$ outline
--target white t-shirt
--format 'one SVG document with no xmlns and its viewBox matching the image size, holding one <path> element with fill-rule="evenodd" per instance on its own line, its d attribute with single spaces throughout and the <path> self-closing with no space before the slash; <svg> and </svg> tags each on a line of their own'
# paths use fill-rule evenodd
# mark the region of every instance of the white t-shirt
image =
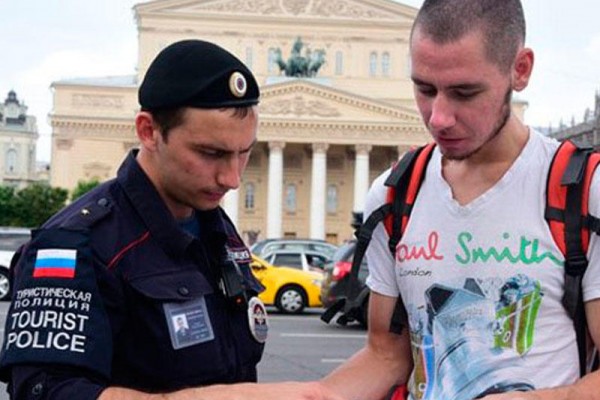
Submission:
<svg viewBox="0 0 600 400">
<path fill-rule="evenodd" d="M 387 247 L 388 237 L 381 223 L 375 230 L 367 255 L 370 272 L 367 283 L 371 290 L 384 295 L 396 297 L 400 291 L 408 313 L 413 354 L 415 365 L 409 384 L 412 399 L 439 399 L 470 400 L 484 393 L 538 389 L 572 383 L 578 378 L 578 355 L 573 324 L 561 303 L 564 281 L 563 256 L 554 242 L 544 215 L 546 182 L 550 163 L 559 143 L 532 130 L 529 139 L 521 154 L 497 184 L 465 206 L 461 206 L 453 199 L 451 190 L 441 173 L 441 155 L 438 149 L 434 150 L 404 235 L 397 248 L 395 261 Z M 589 266 L 583 280 L 585 301 L 600 297 L 600 246 L 597 235 L 593 235 L 588 252 Z M 383 184 L 389 172 L 385 172 L 375 181 L 368 195 L 365 215 L 384 203 L 387 189 Z M 600 197 L 590 196 L 590 213 L 600 217 Z M 600 173 L 596 173 L 590 193 L 600 193 Z"/>
</svg>

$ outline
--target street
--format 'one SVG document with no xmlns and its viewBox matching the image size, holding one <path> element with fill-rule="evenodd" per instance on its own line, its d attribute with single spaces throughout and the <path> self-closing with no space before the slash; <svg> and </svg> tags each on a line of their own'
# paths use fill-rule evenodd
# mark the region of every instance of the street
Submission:
<svg viewBox="0 0 600 400">
<path fill-rule="evenodd" d="M 272 382 L 289 380 L 306 381 L 320 378 L 335 368 L 346 359 L 363 346 L 366 336 L 366 331 L 357 325 L 343 327 L 336 324 L 325 324 L 319 318 L 322 309 L 307 309 L 302 315 L 283 315 L 278 313 L 273 309 L 269 308 L 269 322 L 270 326 L 269 335 L 263 359 L 259 365 L 259 382 Z M 4 324 L 9 302 L 0 302 L 0 325 L 2 337 L 4 333 Z M 0 400 L 8 400 L 4 384 L 0 384 Z"/>
<path fill-rule="evenodd" d="M 364 345 L 366 337 L 366 331 L 357 325 L 353 325 L 345 327 L 334 324 L 326 324 L 319 319 L 322 309 L 310 309 L 302 315 L 292 316 L 270 313 L 270 333 L 263 359 L 259 366 L 259 380 L 263 382 L 270 382 L 288 380 L 298 380 L 303 381 L 321 378 L 336 367 Z"/>
</svg>

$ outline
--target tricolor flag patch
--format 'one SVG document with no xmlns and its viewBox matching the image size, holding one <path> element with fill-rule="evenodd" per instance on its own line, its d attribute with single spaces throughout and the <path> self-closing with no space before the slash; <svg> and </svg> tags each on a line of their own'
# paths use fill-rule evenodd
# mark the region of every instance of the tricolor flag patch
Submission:
<svg viewBox="0 0 600 400">
<path fill-rule="evenodd" d="M 41 277 L 56 278 L 72 278 L 75 276 L 76 258 L 77 251 L 73 249 L 38 249 L 34 267 L 33 276 L 37 278 Z"/>
</svg>

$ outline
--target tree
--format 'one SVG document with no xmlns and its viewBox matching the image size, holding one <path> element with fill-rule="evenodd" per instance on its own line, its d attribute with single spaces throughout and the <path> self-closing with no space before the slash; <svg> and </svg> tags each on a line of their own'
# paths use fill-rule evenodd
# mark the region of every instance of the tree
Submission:
<svg viewBox="0 0 600 400">
<path fill-rule="evenodd" d="M 14 187 L 8 186 L 0 186 L 0 226 L 8 226 L 12 225 L 12 221 L 14 217 L 14 205 L 15 191 Z"/>
<path fill-rule="evenodd" d="M 74 201 L 100 184 L 99 180 L 95 178 L 87 181 L 80 180 L 77 185 L 73 190 L 71 196 L 71 201 Z"/>
<path fill-rule="evenodd" d="M 35 183 L 17 192 L 14 201 L 14 219 L 12 225 L 22 226 L 31 228 L 38 227 L 50 217 L 65 206 L 68 195 L 68 190 L 60 188 L 53 188 L 46 184 L 39 183 Z"/>
</svg>

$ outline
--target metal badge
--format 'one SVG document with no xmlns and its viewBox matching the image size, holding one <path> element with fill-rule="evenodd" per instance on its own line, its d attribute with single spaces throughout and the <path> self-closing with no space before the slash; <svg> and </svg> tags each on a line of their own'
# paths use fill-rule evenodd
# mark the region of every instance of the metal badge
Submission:
<svg viewBox="0 0 600 400">
<path fill-rule="evenodd" d="M 265 307 L 262 301 L 257 297 L 252 297 L 248 303 L 248 311 L 249 327 L 252 335 L 258 343 L 263 343 L 266 341 L 268 334 L 268 323 L 267 312 Z"/>
<path fill-rule="evenodd" d="M 236 71 L 231 74 L 229 81 L 229 87 L 231 92 L 234 96 L 239 98 L 243 97 L 246 93 L 247 89 L 247 83 L 245 78 L 242 73 Z"/>
</svg>

